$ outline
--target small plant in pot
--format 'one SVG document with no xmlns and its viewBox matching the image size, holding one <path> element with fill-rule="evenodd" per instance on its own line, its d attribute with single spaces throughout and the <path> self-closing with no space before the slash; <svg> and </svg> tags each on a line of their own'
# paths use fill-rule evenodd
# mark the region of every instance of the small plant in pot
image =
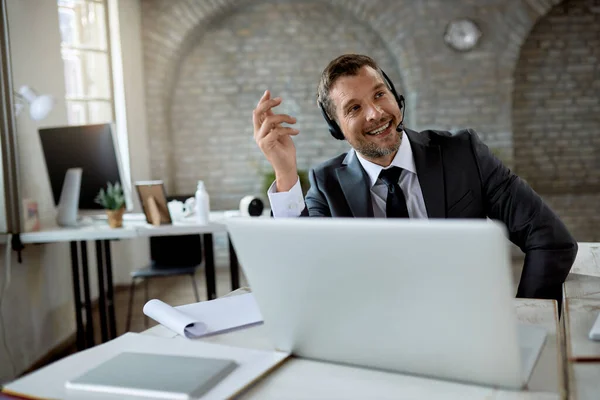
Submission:
<svg viewBox="0 0 600 400">
<path fill-rule="evenodd" d="M 111 228 L 115 228 L 122 227 L 123 220 L 123 216 L 125 209 L 125 197 L 121 186 L 118 181 L 114 185 L 108 181 L 106 190 L 102 188 L 95 199 L 95 202 L 103 206 L 107 212 L 109 224 Z"/>
</svg>

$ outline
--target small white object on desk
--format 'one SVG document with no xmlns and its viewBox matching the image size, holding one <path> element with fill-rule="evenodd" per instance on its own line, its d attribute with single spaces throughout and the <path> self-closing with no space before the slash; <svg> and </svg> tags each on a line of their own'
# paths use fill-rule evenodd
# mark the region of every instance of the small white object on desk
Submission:
<svg viewBox="0 0 600 400">
<path fill-rule="evenodd" d="M 187 338 L 195 338 L 230 331 L 234 329 L 262 323 L 263 319 L 253 294 L 248 294 L 222 298 L 180 306 L 174 308 L 156 299 L 151 300 L 145 305 L 143 310 L 145 314 L 167 328 Z"/>
<path fill-rule="evenodd" d="M 244 197 L 240 202 L 240 206 L 239 207 L 241 215 L 247 217 L 252 216 L 256 217 L 262 215 L 264 208 L 264 204 L 260 198 L 253 196 L 249 195 Z"/>
<path fill-rule="evenodd" d="M 210 207 L 210 203 L 209 196 L 206 190 L 204 182 L 200 180 L 197 184 L 197 189 L 195 194 L 195 198 L 194 209 L 197 223 L 201 224 L 205 224 L 209 222 Z"/>
<path fill-rule="evenodd" d="M 599 313 L 595 322 L 589 333 L 589 338 L 593 340 L 597 340 L 600 341 L 600 313 Z"/>
</svg>

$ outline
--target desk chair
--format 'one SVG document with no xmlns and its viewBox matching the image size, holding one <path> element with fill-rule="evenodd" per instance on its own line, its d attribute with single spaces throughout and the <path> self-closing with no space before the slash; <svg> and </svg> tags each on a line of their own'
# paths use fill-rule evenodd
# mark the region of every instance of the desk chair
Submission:
<svg viewBox="0 0 600 400">
<path fill-rule="evenodd" d="M 184 275 L 190 276 L 195 297 L 197 302 L 200 301 L 195 279 L 195 273 L 197 269 L 202 263 L 203 257 L 201 235 L 199 234 L 168 236 L 150 237 L 151 264 L 145 267 L 131 272 L 131 279 L 126 330 L 129 331 L 130 327 L 135 287 L 137 280 L 140 279 L 144 281 L 145 297 L 145 302 L 149 301 L 149 279 L 153 278 Z M 188 198 L 185 196 L 166 197 L 168 201 L 175 199 L 179 200 Z M 146 316 L 144 320 L 146 328 L 148 326 L 148 320 Z"/>
</svg>

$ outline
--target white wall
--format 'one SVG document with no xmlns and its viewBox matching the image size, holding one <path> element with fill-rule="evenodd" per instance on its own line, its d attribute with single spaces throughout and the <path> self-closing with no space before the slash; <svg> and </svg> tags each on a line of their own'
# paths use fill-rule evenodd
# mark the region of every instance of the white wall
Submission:
<svg viewBox="0 0 600 400">
<path fill-rule="evenodd" d="M 18 118 L 16 126 L 19 146 L 21 190 L 22 197 L 30 197 L 38 201 L 41 216 L 53 218 L 54 214 L 53 203 L 37 132 L 38 127 L 66 124 L 67 118 L 64 97 L 65 93 L 56 0 L 7 0 L 7 6 L 11 46 L 13 83 L 16 91 L 21 85 L 29 85 L 40 93 L 51 94 L 59 100 L 49 117 L 40 123 L 33 122 L 24 111 Z M 18 264 L 14 256 L 12 263 L 12 279 L 5 296 L 2 312 L 6 340 L 15 369 L 11 368 L 11 362 L 0 362 L 0 382 L 5 380 L 24 370 L 55 346 L 73 333 L 74 325 L 71 279 L 68 244 L 42 246 L 28 246 L 23 253 L 23 264 Z M 6 266 L 2 260 L 2 284 L 3 285 Z"/>
<path fill-rule="evenodd" d="M 14 369 L 6 358 L 6 352 L 0 342 L 0 383 L 9 380 L 26 369 L 75 332 L 74 312 L 69 247 L 67 243 L 50 245 L 28 245 L 23 254 L 23 264 L 18 264 L 13 256 L 11 284 L 4 296 L 0 334 L 4 331 Z M 60 38 L 56 0 L 8 0 L 8 15 L 11 40 L 12 68 L 15 89 L 27 83 L 39 92 L 55 96 L 58 101 L 50 116 L 40 123 L 32 122 L 24 112 L 17 120 L 22 195 L 38 200 L 41 219 L 54 219 L 55 211 L 37 131 L 41 127 L 65 125 L 67 121 L 63 68 L 60 52 Z M 111 11 L 120 20 L 121 51 L 123 71 L 122 88 L 123 104 L 119 104 L 118 115 L 127 109 L 126 128 L 129 135 L 132 180 L 149 179 L 149 168 L 140 30 L 140 0 L 118 0 L 117 12 Z M 147 240 L 113 242 L 113 276 L 115 284 L 128 283 L 130 271 L 147 263 L 149 259 Z M 92 295 L 96 297 L 97 290 L 94 246 L 90 243 L 88 249 Z M 6 266 L 0 260 L 0 288 L 4 287 Z M 140 210 L 136 199 L 136 210 Z"/>
</svg>

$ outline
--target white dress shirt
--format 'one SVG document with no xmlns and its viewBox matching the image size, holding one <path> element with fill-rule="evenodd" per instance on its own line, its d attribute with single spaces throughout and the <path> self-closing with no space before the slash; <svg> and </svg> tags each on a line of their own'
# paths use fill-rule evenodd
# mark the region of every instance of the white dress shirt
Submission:
<svg viewBox="0 0 600 400">
<path fill-rule="evenodd" d="M 422 192 L 416 171 L 411 145 L 405 133 L 398 151 L 391 164 L 386 169 L 396 166 L 403 169 L 399 179 L 399 185 L 405 196 L 408 212 L 410 218 L 428 218 Z M 289 192 L 276 192 L 275 181 L 268 190 L 268 195 L 274 218 L 289 217 L 299 217 L 305 205 L 299 179 Z M 380 172 L 384 168 L 363 158 L 360 153 L 356 153 L 358 159 L 370 180 L 369 184 L 371 193 L 374 217 L 381 218 L 386 218 L 386 201 L 388 189 L 384 182 L 379 179 Z"/>
</svg>

